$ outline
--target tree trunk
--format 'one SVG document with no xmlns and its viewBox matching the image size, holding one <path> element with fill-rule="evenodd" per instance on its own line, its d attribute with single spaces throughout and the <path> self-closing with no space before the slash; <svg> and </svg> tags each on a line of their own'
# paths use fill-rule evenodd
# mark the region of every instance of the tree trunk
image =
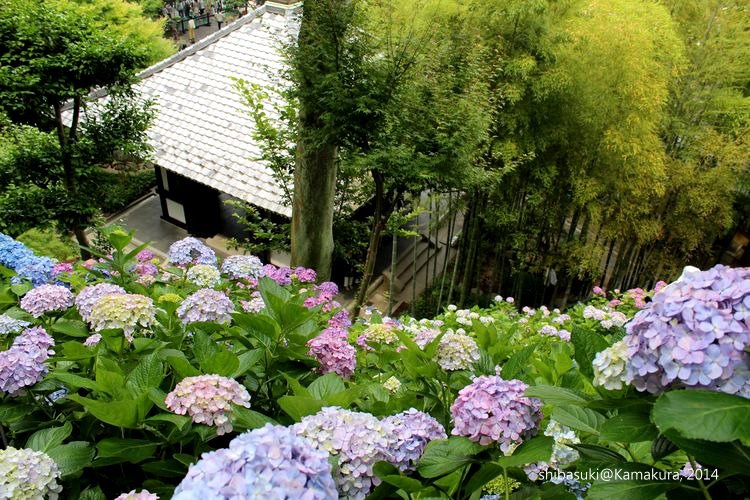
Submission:
<svg viewBox="0 0 750 500">
<path fill-rule="evenodd" d="M 337 149 L 333 144 L 316 144 L 311 140 L 300 138 L 297 147 L 296 163 L 294 173 L 294 189 L 291 234 L 291 265 L 308 267 L 316 270 L 319 279 L 325 281 L 330 278 L 332 253 L 334 244 L 332 231 L 333 221 L 335 188 L 337 171 L 335 162 Z"/>
</svg>

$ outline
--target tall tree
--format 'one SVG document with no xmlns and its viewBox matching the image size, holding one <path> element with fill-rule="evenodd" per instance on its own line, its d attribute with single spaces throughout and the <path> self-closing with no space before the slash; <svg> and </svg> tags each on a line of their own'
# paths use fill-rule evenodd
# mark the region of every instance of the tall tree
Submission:
<svg viewBox="0 0 750 500">
<path fill-rule="evenodd" d="M 116 139 L 107 133 L 85 137 L 80 134 L 86 97 L 95 88 L 119 87 L 124 90 L 111 95 L 109 104 L 135 113 L 131 117 L 138 130 L 133 139 L 142 144 L 144 127 L 149 118 L 130 105 L 136 101 L 127 88 L 135 70 L 148 60 L 144 48 L 101 26 L 93 18 L 69 4 L 58 3 L 54 0 L 41 3 L 30 0 L 0 0 L 0 105 L 12 121 L 36 126 L 54 133 L 58 143 L 57 159 L 60 171 L 59 182 L 63 188 L 55 216 L 56 221 L 75 234 L 80 245 L 88 246 L 85 229 L 96 209 L 91 200 L 96 194 L 83 188 L 82 182 L 86 180 L 86 169 L 98 160 L 103 160 L 113 151 L 103 152 L 101 138 L 113 148 L 123 148 L 129 141 L 128 135 L 134 131 L 121 125 L 122 136 Z M 49 183 L 57 182 L 52 171 Z M 89 128 L 93 131 L 97 126 L 92 121 Z M 117 115 L 116 108 L 109 116 Z"/>
</svg>

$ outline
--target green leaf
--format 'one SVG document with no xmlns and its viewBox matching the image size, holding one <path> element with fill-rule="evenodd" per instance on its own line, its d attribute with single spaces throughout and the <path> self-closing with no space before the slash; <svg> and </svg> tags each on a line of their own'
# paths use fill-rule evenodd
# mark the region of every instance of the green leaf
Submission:
<svg viewBox="0 0 750 500">
<path fill-rule="evenodd" d="M 61 344 L 62 348 L 62 359 L 67 360 L 74 361 L 88 359 L 95 356 L 98 351 L 94 348 L 85 347 L 82 343 L 75 341 L 70 341 Z"/>
<path fill-rule="evenodd" d="M 43 429 L 36 432 L 29 437 L 26 443 L 25 447 L 38 451 L 46 452 L 50 449 L 62 444 L 64 440 L 68 438 L 72 432 L 72 425 L 67 421 L 62 427 L 58 427 Z"/>
<path fill-rule="evenodd" d="M 72 337 L 84 338 L 88 337 L 91 333 L 88 329 L 85 323 L 81 321 L 73 320 L 60 319 L 52 325 L 51 330 L 54 332 L 63 334 Z"/>
<path fill-rule="evenodd" d="M 718 442 L 730 442 L 736 440 L 750 440 L 750 399 L 718 392 L 701 390 L 681 390 L 667 392 L 660 397 L 655 404 L 652 413 L 653 420 L 657 427 L 663 432 L 673 429 L 687 438 Z"/>
<path fill-rule="evenodd" d="M 275 420 L 262 414 L 244 407 L 238 406 L 233 406 L 232 415 L 233 426 L 239 431 L 246 430 L 250 430 L 263 427 L 266 423 L 277 424 Z"/>
<path fill-rule="evenodd" d="M 169 413 L 171 414 L 160 414 L 150 417 L 145 420 L 148 422 L 169 422 L 175 425 L 178 430 L 182 431 L 193 420 L 189 417 L 184 415 L 178 415 Z"/>
<path fill-rule="evenodd" d="M 495 463 L 484 463 L 475 474 L 473 474 L 467 483 L 466 487 L 466 491 L 470 493 L 480 493 L 485 484 L 494 479 L 503 473 L 503 468 Z"/>
<path fill-rule="evenodd" d="M 185 357 L 169 356 L 166 359 L 167 362 L 181 378 L 183 378 L 200 375 L 200 371 L 191 365 L 189 361 Z"/>
<path fill-rule="evenodd" d="M 51 449 L 46 452 L 55 462 L 60 470 L 61 476 L 64 477 L 78 472 L 91 464 L 95 451 L 89 442 L 75 441 L 67 444 L 57 446 Z"/>
<path fill-rule="evenodd" d="M 414 493 L 421 490 L 423 487 L 422 483 L 416 479 L 400 475 L 387 475 L 380 478 L 386 483 L 392 485 L 405 491 L 408 493 Z"/>
<path fill-rule="evenodd" d="M 578 406 L 585 406 L 591 399 L 570 389 L 546 385 L 529 386 L 525 392 L 525 396 L 540 398 L 546 405 L 563 406 L 569 405 Z"/>
<path fill-rule="evenodd" d="M 704 465 L 712 465 L 727 471 L 745 475 L 750 468 L 750 448 L 741 444 L 736 442 L 730 443 L 719 443 L 702 440 L 695 440 L 686 438 L 675 431 L 671 430 L 664 433 L 668 439 L 688 454 L 694 457 L 696 461 Z"/>
<path fill-rule="evenodd" d="M 576 406 L 557 406 L 553 411 L 552 418 L 561 424 L 576 430 L 587 432 L 595 435 L 599 435 L 599 428 L 606 419 L 603 415 L 593 410 Z"/>
<path fill-rule="evenodd" d="M 568 445 L 579 452 L 582 459 L 593 462 L 610 464 L 608 463 L 622 463 L 627 461 L 623 456 L 608 448 L 596 445 L 580 444 L 570 444 Z"/>
<path fill-rule="evenodd" d="M 150 440 L 135 439 L 105 438 L 97 443 L 98 458 L 113 458 L 118 460 L 114 462 L 108 461 L 108 463 L 117 463 L 121 462 L 138 463 L 154 456 L 158 445 Z"/>
<path fill-rule="evenodd" d="M 513 454 L 509 456 L 503 456 L 498 458 L 497 463 L 503 467 L 519 467 L 526 464 L 541 461 L 549 461 L 552 453 L 552 447 L 554 442 L 554 438 L 543 436 L 538 436 L 523 443 L 514 450 Z"/>
<path fill-rule="evenodd" d="M 300 421 L 302 417 L 316 413 L 325 406 L 325 402 L 312 398 L 301 396 L 291 396 L 287 395 L 279 398 L 278 403 L 282 410 L 296 421 Z"/>
<path fill-rule="evenodd" d="M 502 367 L 502 377 L 507 380 L 517 378 L 529 366 L 529 361 L 533 355 L 536 349 L 536 344 L 532 344 L 523 348 L 511 356 Z"/>
<path fill-rule="evenodd" d="M 201 332 L 197 332 L 194 336 L 193 352 L 203 372 L 207 374 L 215 374 L 223 376 L 232 376 L 230 375 L 239 369 L 239 360 L 237 356 L 215 342 L 207 335 Z"/>
<path fill-rule="evenodd" d="M 151 401 L 161 409 L 168 412 L 171 411 L 167 407 L 165 401 L 167 394 L 159 388 L 150 388 L 148 394 L 148 399 Z"/>
<path fill-rule="evenodd" d="M 100 392 L 104 392 L 103 388 L 96 382 L 88 378 L 66 372 L 56 371 L 52 371 L 48 376 L 62 382 L 71 389 L 84 388 Z"/>
<path fill-rule="evenodd" d="M 239 366 L 235 372 L 230 375 L 233 379 L 241 376 L 248 372 L 252 368 L 263 358 L 265 350 L 260 348 L 244 352 L 238 356 L 239 362 Z"/>
<path fill-rule="evenodd" d="M 83 406 L 95 417 L 105 423 L 119 427 L 130 428 L 137 428 L 137 405 L 135 401 L 131 400 L 114 401 L 108 402 L 94 400 L 76 395 L 68 395 L 67 399 L 75 401 Z"/>
<path fill-rule="evenodd" d="M 188 468 L 177 460 L 171 459 L 164 460 L 146 463 L 141 465 L 141 468 L 145 471 L 157 477 L 178 478 L 183 478 L 187 472 Z"/>
<path fill-rule="evenodd" d="M 119 373 L 107 370 L 102 367 L 97 367 L 96 374 L 96 382 L 106 393 L 111 395 L 117 399 L 124 398 L 126 394 L 124 377 Z"/>
<path fill-rule="evenodd" d="M 107 500 L 103 492 L 99 486 L 92 488 L 90 487 L 81 492 L 80 496 L 79 496 L 78 500 Z"/>
<path fill-rule="evenodd" d="M 609 419 L 602 424 L 600 428 L 601 438 L 610 441 L 624 443 L 632 443 L 644 441 L 651 441 L 657 438 L 659 433 L 655 426 L 652 424 L 647 413 L 621 411 L 619 414 Z"/>
<path fill-rule="evenodd" d="M 133 397 L 148 393 L 151 388 L 158 387 L 162 381 L 164 375 L 162 363 L 158 359 L 155 353 L 143 357 L 140 361 L 127 377 L 126 385 Z"/>
<path fill-rule="evenodd" d="M 443 439 L 434 440 L 428 443 L 418 464 L 418 470 L 420 474 L 426 478 L 434 478 L 448 474 L 472 462 L 472 457 L 486 448 L 464 437 L 454 437 Z"/>
<path fill-rule="evenodd" d="M 586 498 L 596 500 L 611 500 L 615 498 L 619 500 L 651 500 L 662 497 L 661 495 L 680 486 L 679 482 L 659 481 L 599 481 L 595 482 L 587 493 Z"/>
<path fill-rule="evenodd" d="M 346 389 L 345 385 L 341 377 L 334 373 L 328 373 L 315 379 L 308 387 L 309 392 L 314 398 L 322 400 L 330 396 L 343 391 Z"/>
<path fill-rule="evenodd" d="M 608 342 L 599 334 L 584 328 L 574 326 L 572 330 L 571 341 L 574 347 L 574 356 L 578 364 L 579 370 L 590 378 L 593 378 L 593 371 L 592 362 L 597 353 L 609 348 Z"/>
<path fill-rule="evenodd" d="M 246 314 L 238 313 L 233 316 L 236 323 L 254 338 L 256 338 L 266 345 L 270 347 L 270 343 L 275 341 L 279 338 L 281 331 L 279 324 L 271 317 L 264 314 Z"/>
</svg>

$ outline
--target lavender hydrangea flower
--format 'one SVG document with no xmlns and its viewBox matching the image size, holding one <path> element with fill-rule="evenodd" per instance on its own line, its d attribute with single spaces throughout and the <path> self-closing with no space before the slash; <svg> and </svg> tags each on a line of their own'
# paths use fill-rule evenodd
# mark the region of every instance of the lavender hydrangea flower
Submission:
<svg viewBox="0 0 750 500">
<path fill-rule="evenodd" d="M 687 270 L 679 280 L 669 285 L 654 295 L 652 302 L 639 312 L 627 326 L 625 341 L 628 346 L 626 380 L 641 391 L 659 393 L 672 386 L 713 389 L 750 398 L 750 355 L 745 351 L 750 345 L 750 268 L 734 268 L 718 265 L 707 271 Z"/>
<path fill-rule="evenodd" d="M 438 346 L 437 353 L 437 363 L 445 370 L 452 371 L 469 369 L 473 363 L 480 359 L 480 352 L 475 340 L 467 335 L 462 334 L 448 330 L 442 337 Z"/>
<path fill-rule="evenodd" d="M 18 333 L 24 328 L 31 324 L 23 320 L 16 319 L 11 317 L 6 314 L 0 314 L 0 335 L 5 335 Z"/>
<path fill-rule="evenodd" d="M 136 490 L 132 490 L 128 493 L 124 493 L 115 498 L 115 500 L 158 500 L 159 496 L 144 489 L 140 492 L 136 492 Z"/>
<path fill-rule="evenodd" d="M 66 287 L 62 286 L 45 284 L 31 290 L 25 294 L 20 303 L 22 309 L 28 312 L 35 317 L 39 317 L 46 313 L 66 310 L 74 304 L 74 296 Z"/>
<path fill-rule="evenodd" d="M 603 351 L 597 353 L 592 363 L 593 367 L 594 377 L 593 384 L 596 386 L 601 386 L 609 390 L 620 390 L 626 382 L 625 372 L 628 359 L 628 347 L 625 341 L 621 340 Z"/>
<path fill-rule="evenodd" d="M 126 338 L 131 342 L 136 328 L 148 328 L 154 324 L 156 311 L 152 299 L 143 295 L 133 294 L 109 294 L 103 296 L 96 302 L 89 315 L 89 322 L 95 333 L 105 329 L 122 329 Z"/>
<path fill-rule="evenodd" d="M 372 487 L 380 484 L 380 479 L 373 474 L 372 467 L 378 461 L 388 460 L 390 440 L 394 430 L 387 422 L 382 422 L 370 414 L 350 411 L 335 407 L 325 407 L 315 415 L 307 416 L 292 427 L 294 432 L 311 440 L 317 448 L 327 451 L 330 455 L 338 460 L 338 468 L 334 472 L 334 479 L 341 497 L 356 500 L 364 499 Z"/>
<path fill-rule="evenodd" d="M 520 380 L 504 380 L 498 376 L 483 376 L 474 378 L 472 383 L 461 390 L 451 408 L 454 424 L 453 435 L 466 436 L 484 446 L 496 441 L 503 452 L 520 443 L 525 439 L 536 434 L 542 415 L 541 411 L 542 403 L 537 399 L 524 396 L 524 392 L 528 386 Z"/>
<path fill-rule="evenodd" d="M 101 283 L 84 287 L 75 298 L 75 303 L 82 319 L 88 323 L 89 317 L 94 306 L 102 296 L 113 294 L 122 295 L 126 293 L 125 289 L 118 285 L 107 283 Z"/>
<path fill-rule="evenodd" d="M 100 342 L 102 338 L 101 334 L 95 333 L 97 334 L 93 334 L 86 338 L 86 339 L 83 343 L 84 346 L 88 347 L 92 347 L 96 346 Z"/>
<path fill-rule="evenodd" d="M 445 430 L 441 424 L 431 416 L 412 408 L 408 410 L 393 416 L 388 417 L 383 420 L 384 424 L 389 425 L 394 429 L 389 450 L 390 456 L 389 461 L 403 471 L 415 470 L 416 464 L 420 458 L 427 443 L 435 439 L 442 439 L 447 437 Z"/>
<path fill-rule="evenodd" d="M 353 374 L 356 367 L 356 349 L 347 342 L 347 331 L 339 328 L 328 328 L 307 343 L 309 350 L 308 354 L 316 359 L 320 364 L 320 373 L 335 373 L 344 378 L 348 378 Z"/>
<path fill-rule="evenodd" d="M 63 487 L 57 483 L 60 473 L 57 464 L 45 453 L 28 449 L 18 449 L 10 447 L 0 451 L 0 498 L 18 500 L 46 499 L 51 500 L 56 500 Z"/>
<path fill-rule="evenodd" d="M 190 268 L 187 273 L 187 280 L 196 285 L 203 288 L 210 288 L 216 285 L 220 280 L 220 272 L 215 266 L 202 264 L 198 264 Z"/>
<path fill-rule="evenodd" d="M 263 265 L 260 259 L 253 255 L 234 255 L 226 258 L 223 262 L 220 270 L 227 275 L 231 279 L 237 279 L 258 278 L 265 275 Z"/>
<path fill-rule="evenodd" d="M 251 298 L 249 301 L 245 301 L 241 300 L 240 304 L 244 312 L 257 313 L 261 311 L 265 308 L 265 303 L 259 291 L 256 291 L 251 294 Z"/>
<path fill-rule="evenodd" d="M 197 498 L 216 500 L 251 498 L 263 498 L 269 500 L 327 500 L 337 498 L 336 486 L 332 476 L 328 453 L 315 447 L 313 442 L 296 434 L 290 428 L 267 424 L 263 427 L 243 434 L 230 441 L 229 448 L 205 453 L 197 463 L 191 466 L 186 476 L 176 489 L 172 500 L 192 500 Z"/>
<path fill-rule="evenodd" d="M 54 345 L 54 341 L 42 327 L 35 327 L 26 330 L 15 339 L 10 349 L 0 352 L 0 392 L 4 392 L 14 396 L 26 387 L 32 386 L 43 379 L 47 372 L 46 360 L 55 352 L 49 349 Z"/>
<path fill-rule="evenodd" d="M 168 258 L 169 262 L 178 265 L 201 264 L 212 265 L 216 265 L 217 261 L 215 253 L 212 249 L 196 238 L 192 237 L 188 237 L 171 244 L 168 251 Z"/>
<path fill-rule="evenodd" d="M 227 324 L 231 322 L 231 315 L 234 309 L 234 306 L 230 299 L 223 293 L 212 289 L 204 288 L 186 297 L 180 306 L 177 310 L 177 314 L 183 324 L 188 324 L 196 322 L 214 322 L 222 324 Z"/>
<path fill-rule="evenodd" d="M 232 425 L 229 418 L 232 412 L 231 403 L 250 408 L 250 396 L 247 389 L 233 379 L 216 375 L 203 375 L 184 378 L 166 397 L 165 404 L 169 410 L 179 415 L 189 414 L 194 422 L 217 427 L 217 434 L 221 435 L 232 431 Z"/>
</svg>

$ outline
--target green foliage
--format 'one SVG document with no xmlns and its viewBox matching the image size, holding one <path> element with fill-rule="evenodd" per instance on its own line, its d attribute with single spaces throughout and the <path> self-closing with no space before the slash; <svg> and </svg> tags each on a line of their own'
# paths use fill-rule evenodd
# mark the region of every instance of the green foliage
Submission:
<svg viewBox="0 0 750 500">
<path fill-rule="evenodd" d="M 241 249 L 251 254 L 264 255 L 271 250 L 288 250 L 290 243 L 289 223 L 281 223 L 273 220 L 268 213 L 261 213 L 259 209 L 248 203 L 237 200 L 227 200 L 225 203 L 233 208 L 232 216 L 239 224 L 246 235 L 239 239 L 232 238 L 227 243 L 229 248 L 236 249 Z"/>
<path fill-rule="evenodd" d="M 75 244 L 69 236 L 65 237 L 54 231 L 49 229 L 44 230 L 36 229 L 31 229 L 20 235 L 17 239 L 33 250 L 36 254 L 50 256 L 60 261 L 70 261 L 79 256 L 79 250 Z"/>
</svg>

